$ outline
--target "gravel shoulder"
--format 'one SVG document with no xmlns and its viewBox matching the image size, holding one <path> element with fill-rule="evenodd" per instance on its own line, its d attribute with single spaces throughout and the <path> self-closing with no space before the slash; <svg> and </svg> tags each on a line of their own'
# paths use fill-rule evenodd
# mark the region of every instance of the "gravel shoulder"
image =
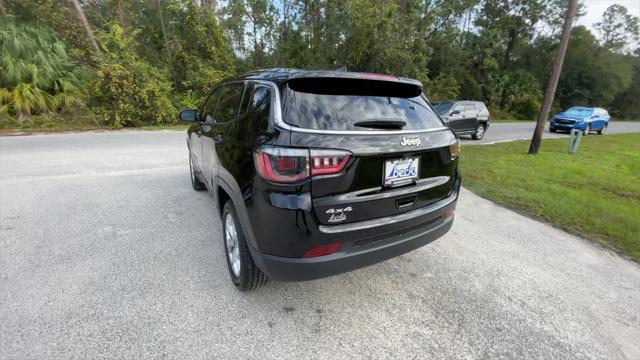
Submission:
<svg viewBox="0 0 640 360">
<path fill-rule="evenodd" d="M 351 273 L 301 284 L 273 282 L 253 293 L 240 293 L 229 283 L 214 200 L 206 194 L 190 190 L 184 132 L 153 132 L 86 133 L 0 138 L 0 358 L 259 358 L 514 358 L 639 359 L 640 351 L 640 266 L 591 243 L 496 205 L 463 189 L 452 231 L 436 243 L 389 261 Z"/>
</svg>

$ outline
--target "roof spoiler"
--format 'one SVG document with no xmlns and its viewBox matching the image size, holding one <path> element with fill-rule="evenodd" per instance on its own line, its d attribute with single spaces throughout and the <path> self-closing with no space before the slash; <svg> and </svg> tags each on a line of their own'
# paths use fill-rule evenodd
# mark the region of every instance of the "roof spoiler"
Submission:
<svg viewBox="0 0 640 360">
<path fill-rule="evenodd" d="M 287 81 L 288 87 L 295 91 L 318 94 L 337 95 L 348 95 L 379 96 L 409 98 L 419 96 L 422 92 L 422 84 L 416 80 L 400 78 L 394 76 L 388 75 L 361 73 L 334 73 L 330 75 L 326 74 L 315 76 L 311 73 L 300 76 L 293 77 Z"/>
</svg>

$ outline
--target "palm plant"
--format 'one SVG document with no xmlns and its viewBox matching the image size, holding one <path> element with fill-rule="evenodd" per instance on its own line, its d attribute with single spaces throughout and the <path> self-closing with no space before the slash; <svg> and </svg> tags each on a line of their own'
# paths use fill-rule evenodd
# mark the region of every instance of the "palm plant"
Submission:
<svg viewBox="0 0 640 360">
<path fill-rule="evenodd" d="M 75 101 L 76 97 L 78 80 L 76 76 L 77 67 L 71 60 L 67 54 L 63 43 L 57 39 L 49 29 L 39 26 L 24 24 L 18 24 L 9 16 L 0 17 L 0 114 L 5 113 L 15 114 L 21 119 L 32 114 L 40 114 L 54 112 Z"/>
</svg>

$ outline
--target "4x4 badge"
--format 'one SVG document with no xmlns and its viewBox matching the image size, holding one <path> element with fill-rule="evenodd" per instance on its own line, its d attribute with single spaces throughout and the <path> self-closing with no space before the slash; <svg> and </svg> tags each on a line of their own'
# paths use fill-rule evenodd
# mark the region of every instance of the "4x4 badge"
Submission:
<svg viewBox="0 0 640 360">
<path fill-rule="evenodd" d="M 409 146 L 414 146 L 419 147 L 421 143 L 421 140 L 418 138 L 408 138 L 402 137 L 402 139 L 400 143 L 400 145 L 404 147 Z"/>
<path fill-rule="evenodd" d="M 327 214 L 331 214 L 330 218 L 328 220 L 329 223 L 334 223 L 343 222 L 347 220 L 347 217 L 346 212 L 351 212 L 353 207 L 349 206 L 348 207 L 340 209 L 341 208 L 336 209 L 332 208 L 327 210 L 326 212 Z"/>
</svg>

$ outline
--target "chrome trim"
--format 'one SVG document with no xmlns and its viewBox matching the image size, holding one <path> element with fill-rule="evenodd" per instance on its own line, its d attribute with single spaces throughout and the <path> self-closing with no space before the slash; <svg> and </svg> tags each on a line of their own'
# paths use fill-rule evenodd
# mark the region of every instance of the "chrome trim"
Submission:
<svg viewBox="0 0 640 360">
<path fill-rule="evenodd" d="M 283 130 L 306 133 L 337 135 L 399 135 L 404 134 L 427 133 L 448 130 L 450 129 L 445 126 L 429 129 L 399 130 L 362 131 L 352 130 L 322 130 L 301 128 L 289 124 L 284 121 L 282 115 L 282 107 L 280 91 L 276 84 L 270 81 L 262 80 L 255 80 L 251 79 L 251 81 L 265 85 L 271 86 L 274 95 L 273 99 L 272 108 L 274 109 L 273 116 L 274 121 L 277 127 Z"/>
<path fill-rule="evenodd" d="M 397 131 L 390 130 L 372 131 L 341 130 L 326 130 L 310 129 L 295 127 L 291 125 L 285 123 L 285 125 L 277 124 L 281 128 L 286 130 L 305 133 L 323 134 L 330 135 L 399 135 L 406 134 L 427 133 L 448 130 L 448 128 L 443 126 L 438 128 L 426 129 L 403 130 Z"/>
<path fill-rule="evenodd" d="M 324 206 L 344 203 L 347 202 L 351 203 L 382 199 L 416 193 L 428 189 L 442 185 L 448 182 L 452 178 L 449 176 L 438 176 L 436 177 L 427 178 L 417 180 L 415 185 L 410 187 L 404 187 L 379 193 L 368 195 L 368 193 L 377 192 L 383 189 L 382 187 L 375 187 L 352 192 L 333 197 L 322 199 L 318 199 L 314 201 L 314 205 L 320 206 Z"/>
<path fill-rule="evenodd" d="M 430 205 L 411 211 L 399 214 L 392 217 L 388 217 L 380 219 L 375 219 L 340 225 L 331 225 L 333 226 L 320 225 L 319 230 L 324 233 L 331 234 L 340 233 L 365 229 L 388 225 L 408 220 L 428 214 L 451 204 L 457 199 L 457 191 L 454 190 L 450 196 Z"/>
</svg>

